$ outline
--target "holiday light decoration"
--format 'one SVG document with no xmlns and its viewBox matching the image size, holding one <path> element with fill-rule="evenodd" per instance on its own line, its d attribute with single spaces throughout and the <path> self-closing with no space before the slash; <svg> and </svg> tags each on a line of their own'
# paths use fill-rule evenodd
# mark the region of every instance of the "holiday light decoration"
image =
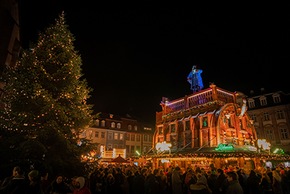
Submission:
<svg viewBox="0 0 290 194">
<path fill-rule="evenodd" d="M 47 28 L 44 33 L 40 33 L 36 44 L 29 50 L 25 50 L 21 56 L 15 67 L 8 67 L 2 79 L 6 84 L 4 88 L 5 93 L 2 99 L 5 108 L 0 110 L 0 128 L 1 136 L 5 137 L 12 136 L 22 136 L 28 139 L 35 139 L 43 144 L 46 148 L 47 152 L 54 150 L 53 146 L 57 147 L 57 143 L 64 142 L 60 145 L 75 153 L 73 155 L 88 144 L 79 139 L 79 133 L 93 122 L 92 110 L 92 106 L 86 103 L 92 89 L 87 86 L 86 80 L 82 78 L 81 66 L 82 62 L 81 57 L 75 49 L 73 43 L 75 39 L 69 30 L 64 17 L 64 13 L 62 13 L 52 26 Z"/>
</svg>

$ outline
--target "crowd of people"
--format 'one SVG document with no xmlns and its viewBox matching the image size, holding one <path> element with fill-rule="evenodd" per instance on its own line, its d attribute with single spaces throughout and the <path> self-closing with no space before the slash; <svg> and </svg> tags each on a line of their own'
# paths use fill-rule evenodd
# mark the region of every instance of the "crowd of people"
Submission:
<svg viewBox="0 0 290 194">
<path fill-rule="evenodd" d="M 275 168 L 270 168 L 266 167 L 245 172 L 244 169 L 236 167 L 223 169 L 212 166 L 207 170 L 197 167 L 189 167 L 185 169 L 178 166 L 165 168 L 159 168 L 153 169 L 149 167 L 142 167 L 127 165 L 116 165 L 111 164 L 107 165 L 100 165 L 93 170 L 90 174 L 86 175 L 72 177 L 69 179 L 63 175 L 58 175 L 51 180 L 48 177 L 48 172 L 41 173 L 36 169 L 31 170 L 26 176 L 19 166 L 14 167 L 11 176 L 1 180 L 0 194 L 19 194 L 98 194 L 167 194 L 260 194 L 290 194 L 290 168 L 279 166 Z"/>
</svg>

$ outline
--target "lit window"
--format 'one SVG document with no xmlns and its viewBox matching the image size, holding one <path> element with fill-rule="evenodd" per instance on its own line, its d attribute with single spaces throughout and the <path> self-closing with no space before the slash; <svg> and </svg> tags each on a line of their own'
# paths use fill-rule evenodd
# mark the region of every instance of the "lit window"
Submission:
<svg viewBox="0 0 290 194">
<path fill-rule="evenodd" d="M 264 117 L 264 121 L 269 121 L 270 119 L 269 113 L 267 112 L 265 112 L 263 113 Z"/>
<path fill-rule="evenodd" d="M 270 140 L 274 140 L 273 129 L 266 128 L 268 129 L 265 130 L 266 134 L 266 139 Z"/>
<path fill-rule="evenodd" d="M 126 136 L 126 140 L 128 140 L 129 142 L 130 138 L 130 134 L 127 133 Z"/>
<path fill-rule="evenodd" d="M 108 132 L 108 139 L 111 140 L 113 139 L 113 133 L 112 132 Z"/>
<path fill-rule="evenodd" d="M 104 127 L 105 127 L 105 120 L 102 120 L 101 122 L 101 126 Z"/>
<path fill-rule="evenodd" d="M 99 132 L 95 132 L 95 138 L 99 138 Z"/>
<path fill-rule="evenodd" d="M 136 140 L 139 141 L 141 140 L 141 138 L 140 134 L 137 134 L 136 136 Z"/>
<path fill-rule="evenodd" d="M 101 132 L 101 138 L 105 138 L 105 132 Z"/>
<path fill-rule="evenodd" d="M 117 123 L 117 128 L 120 129 L 121 129 L 121 123 Z"/>
<path fill-rule="evenodd" d="M 128 130 L 132 130 L 132 125 L 128 125 Z"/>
<path fill-rule="evenodd" d="M 202 126 L 205 127 L 209 126 L 208 125 L 208 121 L 207 117 L 204 117 L 203 120 Z"/>
<path fill-rule="evenodd" d="M 115 122 L 112 122 L 111 124 L 111 128 L 115 128 L 116 126 Z"/>
<path fill-rule="evenodd" d="M 255 114 L 251 114 L 250 116 L 253 121 L 256 122 L 257 122 L 257 118 Z"/>
<path fill-rule="evenodd" d="M 163 134 L 163 127 L 158 127 L 158 134 L 161 135 Z"/>
<path fill-rule="evenodd" d="M 288 133 L 286 128 L 280 128 L 281 136 L 282 139 L 288 139 L 289 137 Z"/>
<path fill-rule="evenodd" d="M 275 94 L 274 93 L 273 98 L 274 103 L 280 103 L 281 101 L 280 94 Z"/>
<path fill-rule="evenodd" d="M 137 130 L 137 126 L 135 124 L 134 129 L 136 132 Z"/>
<path fill-rule="evenodd" d="M 255 103 L 254 99 L 250 99 L 252 98 L 248 99 L 248 102 L 249 108 L 254 108 L 255 107 Z"/>
<path fill-rule="evenodd" d="M 98 118 L 96 121 L 96 126 L 99 126 L 100 124 L 100 120 Z"/>
<path fill-rule="evenodd" d="M 114 133 L 114 140 L 118 140 L 119 136 L 119 134 L 118 133 Z"/>
<path fill-rule="evenodd" d="M 170 127 L 171 133 L 175 133 L 176 132 L 176 128 L 175 124 L 171 124 Z"/>
<path fill-rule="evenodd" d="M 261 106 L 266 106 L 267 105 L 267 101 L 265 96 L 261 96 L 263 97 L 260 97 L 260 102 Z"/>
<path fill-rule="evenodd" d="M 281 110 L 277 110 L 276 115 L 277 115 L 277 119 L 285 119 L 284 113 L 285 112 Z"/>
<path fill-rule="evenodd" d="M 131 141 L 135 141 L 135 134 L 131 134 Z"/>
<path fill-rule="evenodd" d="M 120 134 L 120 140 L 124 140 L 124 134 Z"/>
</svg>

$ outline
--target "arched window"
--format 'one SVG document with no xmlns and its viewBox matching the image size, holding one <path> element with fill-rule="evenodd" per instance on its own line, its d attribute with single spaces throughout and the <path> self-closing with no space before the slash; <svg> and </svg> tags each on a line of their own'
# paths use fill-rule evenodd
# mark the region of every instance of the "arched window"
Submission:
<svg viewBox="0 0 290 194">
<path fill-rule="evenodd" d="M 102 120 L 101 123 L 101 127 L 105 127 L 105 120 Z"/>
<path fill-rule="evenodd" d="M 99 126 L 100 124 L 100 120 L 98 118 L 96 121 L 96 126 Z"/>
</svg>

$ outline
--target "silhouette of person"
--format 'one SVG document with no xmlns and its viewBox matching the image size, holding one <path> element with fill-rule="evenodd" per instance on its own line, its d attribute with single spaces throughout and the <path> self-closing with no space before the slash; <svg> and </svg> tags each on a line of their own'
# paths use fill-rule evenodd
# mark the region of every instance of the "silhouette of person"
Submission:
<svg viewBox="0 0 290 194">
<path fill-rule="evenodd" d="M 191 84 L 191 88 L 190 89 L 194 92 L 200 91 L 200 90 L 204 88 L 203 82 L 202 80 L 201 73 L 204 72 L 200 69 L 197 69 L 195 64 L 192 68 L 192 70 L 187 77 L 187 81 Z"/>
</svg>

